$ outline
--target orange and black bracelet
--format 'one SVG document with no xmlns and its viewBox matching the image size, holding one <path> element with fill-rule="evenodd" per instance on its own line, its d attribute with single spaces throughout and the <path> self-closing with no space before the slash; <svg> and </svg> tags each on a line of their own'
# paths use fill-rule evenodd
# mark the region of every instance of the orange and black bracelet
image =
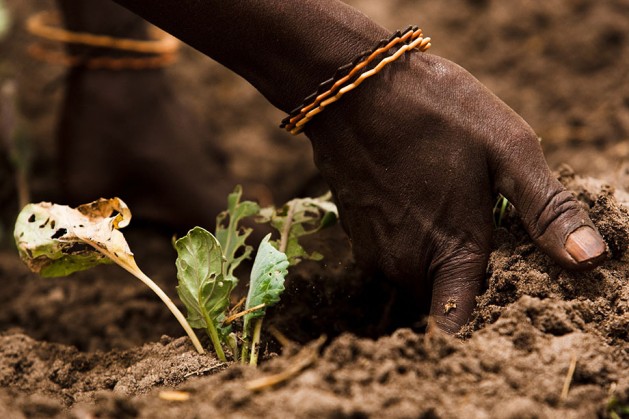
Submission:
<svg viewBox="0 0 629 419">
<path fill-rule="evenodd" d="M 403 31 L 397 31 L 390 38 L 380 41 L 374 49 L 362 53 L 350 63 L 340 67 L 332 78 L 320 84 L 316 92 L 305 98 L 302 104 L 293 110 L 287 117 L 282 120 L 280 127 L 285 129 L 295 135 L 299 134 L 307 123 L 327 106 L 336 101 L 346 93 L 354 89 L 366 79 L 376 74 L 391 62 L 396 60 L 405 53 L 414 49 L 425 51 L 431 46 L 431 39 L 422 37 L 422 30 L 415 26 L 411 26 Z"/>
</svg>

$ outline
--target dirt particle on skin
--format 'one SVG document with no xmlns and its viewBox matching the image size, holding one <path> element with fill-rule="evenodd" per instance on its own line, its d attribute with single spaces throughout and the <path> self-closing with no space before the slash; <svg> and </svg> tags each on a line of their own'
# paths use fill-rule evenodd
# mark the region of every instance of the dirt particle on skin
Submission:
<svg viewBox="0 0 629 419">
<path fill-rule="evenodd" d="M 444 304 L 444 314 L 449 314 L 449 313 L 457 308 L 457 304 L 455 300 L 451 298 L 451 299 L 448 300 L 446 304 Z"/>
</svg>

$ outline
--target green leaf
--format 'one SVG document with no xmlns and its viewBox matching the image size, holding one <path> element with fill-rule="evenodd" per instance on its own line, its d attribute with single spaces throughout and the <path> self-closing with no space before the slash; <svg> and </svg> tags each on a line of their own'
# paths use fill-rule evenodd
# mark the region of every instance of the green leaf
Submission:
<svg viewBox="0 0 629 419">
<path fill-rule="evenodd" d="M 261 304 L 265 304 L 265 308 L 276 304 L 280 299 L 280 295 L 284 289 L 284 282 L 289 264 L 286 254 L 277 250 L 269 243 L 270 233 L 261 242 L 252 268 L 251 275 L 250 285 L 246 303 L 246 309 L 255 307 Z M 265 310 L 264 308 L 245 315 L 244 327 L 246 331 L 249 323 L 252 319 L 264 316 Z"/>
<path fill-rule="evenodd" d="M 36 204 L 27 204 L 17 217 L 14 233 L 17 248 L 21 258 L 32 271 L 46 277 L 65 276 L 77 271 L 88 269 L 96 265 L 115 262 L 123 266 L 135 265 L 133 256 L 123 235 L 118 229 L 128 225 L 132 215 L 122 200 L 114 199 L 101 199 L 75 208 L 44 202 Z"/>
<path fill-rule="evenodd" d="M 222 322 L 230 302 L 230 294 L 236 284 L 236 279 L 222 274 L 224 261 L 221 247 L 218 241 L 212 234 L 200 227 L 195 227 L 185 236 L 174 242 L 178 257 L 176 261 L 178 282 L 177 291 L 188 312 L 188 322 L 195 328 L 218 327 Z"/>
<path fill-rule="evenodd" d="M 336 206 L 331 200 L 331 193 L 315 198 L 300 198 L 292 200 L 277 210 L 271 207 L 261 209 L 256 221 L 263 223 L 269 222 L 283 237 L 278 241 L 272 243 L 279 249 L 284 242 L 285 249 L 280 249 L 285 252 L 292 266 L 304 259 L 321 260 L 324 256 L 317 252 L 310 253 L 306 251 L 300 243 L 300 238 L 317 232 L 324 228 L 334 224 L 338 218 L 338 211 Z"/>
<path fill-rule="evenodd" d="M 253 249 L 251 246 L 245 244 L 246 239 L 251 234 L 252 228 L 239 228 L 238 225 L 242 219 L 255 215 L 260 210 L 259 205 L 251 201 L 240 202 L 242 194 L 242 189 L 239 184 L 228 197 L 228 209 L 217 216 L 216 225 L 216 237 L 222 249 L 226 262 L 226 268 L 224 272 L 226 276 L 233 277 L 234 271 L 241 262 L 249 257 Z M 228 219 L 227 226 L 224 222 Z"/>
<path fill-rule="evenodd" d="M 131 219 L 131 212 L 124 202 L 118 198 L 102 199 L 81 205 L 76 208 L 44 202 L 25 206 L 18 217 L 14 232 L 15 240 L 20 256 L 31 270 L 43 276 L 58 276 L 89 268 L 100 263 L 114 262 L 132 274 L 155 292 L 177 319 L 191 339 L 198 352 L 204 353 L 203 348 L 181 312 L 164 292 L 147 276 L 140 270 L 128 245 L 120 229 L 126 227 Z"/>
</svg>

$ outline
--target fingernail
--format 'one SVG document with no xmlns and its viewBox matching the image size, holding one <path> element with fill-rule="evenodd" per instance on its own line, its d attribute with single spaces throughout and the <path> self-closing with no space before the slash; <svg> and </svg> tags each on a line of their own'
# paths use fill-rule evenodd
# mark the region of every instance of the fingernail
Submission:
<svg viewBox="0 0 629 419">
<path fill-rule="evenodd" d="M 605 243 L 600 235 L 590 227 L 586 226 L 583 226 L 571 233 L 566 240 L 565 247 L 566 251 L 579 263 L 591 261 L 600 257 L 604 254 L 606 247 Z"/>
</svg>

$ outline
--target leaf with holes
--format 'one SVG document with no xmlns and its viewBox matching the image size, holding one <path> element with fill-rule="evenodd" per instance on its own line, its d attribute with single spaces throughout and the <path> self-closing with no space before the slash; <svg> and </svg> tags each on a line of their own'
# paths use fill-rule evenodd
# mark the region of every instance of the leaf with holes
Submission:
<svg viewBox="0 0 629 419">
<path fill-rule="evenodd" d="M 20 256 L 30 269 L 44 277 L 65 276 L 77 271 L 88 269 L 98 264 L 115 262 L 129 267 L 135 265 L 133 255 L 123 235 L 118 229 L 127 226 L 132 215 L 122 200 L 114 198 L 100 200 L 74 208 L 45 202 L 25 206 L 18 216 L 14 232 L 16 243 Z"/>
<path fill-rule="evenodd" d="M 290 201 L 280 208 L 269 207 L 261 209 L 256 221 L 260 223 L 268 223 L 280 233 L 281 237 L 279 241 L 272 242 L 277 248 L 285 252 L 292 266 L 304 259 L 320 260 L 324 257 L 318 252 L 308 253 L 299 242 L 301 238 L 315 233 L 331 225 L 335 224 L 338 218 L 338 211 L 336 206 L 331 200 L 331 192 L 316 198 L 299 198 Z"/>
<path fill-rule="evenodd" d="M 87 269 L 101 263 L 114 262 L 138 278 L 156 293 L 177 319 L 191 339 L 199 354 L 205 351 L 182 314 L 166 294 L 147 276 L 139 268 L 123 235 L 119 230 L 129 224 L 131 217 L 131 212 L 124 202 L 118 198 L 102 199 L 75 208 L 46 202 L 26 205 L 18 216 L 14 232 L 15 241 L 21 258 L 31 270 L 43 276 L 60 276 Z"/>
<path fill-rule="evenodd" d="M 257 204 L 251 201 L 246 201 L 240 202 L 242 194 L 242 188 L 238 185 L 228 197 L 228 209 L 217 216 L 215 237 L 220 244 L 225 258 L 226 268 L 224 272 L 225 276 L 234 277 L 234 271 L 242 261 L 249 257 L 253 249 L 251 246 L 245 244 L 246 239 L 251 234 L 252 228 L 239 228 L 239 224 L 243 219 L 257 214 L 260 208 Z M 227 225 L 224 224 L 228 218 Z"/>
</svg>

